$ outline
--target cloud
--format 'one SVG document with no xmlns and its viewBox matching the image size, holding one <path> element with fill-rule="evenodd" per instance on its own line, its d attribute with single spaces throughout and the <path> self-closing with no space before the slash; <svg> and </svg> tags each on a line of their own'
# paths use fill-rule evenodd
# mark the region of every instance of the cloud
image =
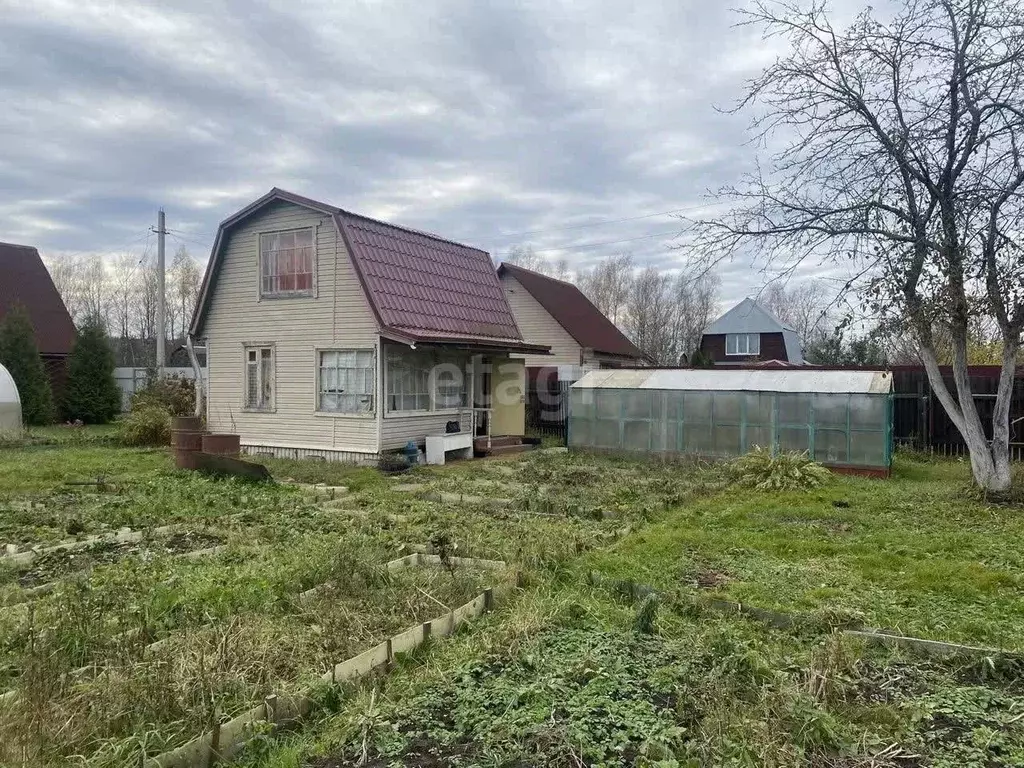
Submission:
<svg viewBox="0 0 1024 768">
<path fill-rule="evenodd" d="M 719 4 L 698 1 L 628 4 L 610 0 L 498 3 L 491 0 L 245 3 L 237 0 L 154 3 L 89 0 L 0 0 L 0 99 L 0 239 L 30 242 L 45 251 L 114 252 L 144 237 L 160 206 L 197 257 L 205 259 L 218 222 L 274 186 L 474 244 L 498 255 L 524 243 L 582 269 L 609 253 L 631 250 L 638 263 L 674 268 L 685 262 L 686 250 L 670 249 L 679 222 L 668 214 L 616 223 L 603 222 L 702 206 L 706 190 L 734 181 L 753 163 L 756 149 L 746 144 L 746 118 L 715 110 L 734 102 L 746 79 L 771 59 L 775 52 Z M 739 263 L 722 273 L 727 302 L 756 290 L 762 278 Z"/>
</svg>

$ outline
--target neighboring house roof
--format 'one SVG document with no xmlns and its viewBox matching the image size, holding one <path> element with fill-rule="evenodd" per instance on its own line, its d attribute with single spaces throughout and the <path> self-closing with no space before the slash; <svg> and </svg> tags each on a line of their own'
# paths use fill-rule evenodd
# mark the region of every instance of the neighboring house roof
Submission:
<svg viewBox="0 0 1024 768">
<path fill-rule="evenodd" d="M 752 391 L 790 393 L 833 393 L 888 394 L 892 389 L 893 378 L 891 372 L 874 370 L 827 370 L 806 368 L 778 369 L 738 369 L 724 367 L 703 369 L 603 370 L 590 372 L 573 385 L 573 389 L 603 388 L 620 389 L 720 391 Z"/>
<path fill-rule="evenodd" d="M 30 246 L 0 243 L 0 319 L 19 304 L 25 308 L 34 329 L 37 347 L 42 355 L 69 355 L 74 345 L 76 331 L 73 321 L 36 248 Z"/>
<path fill-rule="evenodd" d="M 545 353 L 549 348 L 525 343 L 506 300 L 489 256 L 486 252 L 433 235 L 383 222 L 275 188 L 269 193 L 226 220 L 220 225 L 190 331 L 193 336 L 201 332 L 211 291 L 216 279 L 224 236 L 236 225 L 266 205 L 279 200 L 310 208 L 331 216 L 345 244 L 370 305 L 384 335 L 406 342 L 460 343 L 515 349 Z"/>
<path fill-rule="evenodd" d="M 516 279 L 569 334 L 584 348 L 590 348 L 599 353 L 648 361 L 648 357 L 627 338 L 575 285 L 508 263 L 502 263 L 498 269 L 498 275 L 507 274 Z"/>
<path fill-rule="evenodd" d="M 703 331 L 704 335 L 722 335 L 748 333 L 782 333 L 789 362 L 799 364 L 803 363 L 802 344 L 796 330 L 781 321 L 763 306 L 753 299 L 747 298 L 722 315 Z"/>
</svg>

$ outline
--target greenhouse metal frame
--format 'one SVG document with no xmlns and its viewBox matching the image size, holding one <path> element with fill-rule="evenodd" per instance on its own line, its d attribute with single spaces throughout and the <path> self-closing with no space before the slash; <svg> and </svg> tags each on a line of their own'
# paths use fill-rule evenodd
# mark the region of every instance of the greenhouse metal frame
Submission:
<svg viewBox="0 0 1024 768">
<path fill-rule="evenodd" d="M 879 371 L 761 370 L 641 370 L 597 371 L 589 373 L 572 387 L 568 445 L 573 448 L 665 454 L 686 454 L 725 458 L 740 455 L 760 446 L 775 452 L 804 452 L 829 466 L 872 474 L 887 473 L 892 457 L 892 415 L 891 374 Z"/>
</svg>

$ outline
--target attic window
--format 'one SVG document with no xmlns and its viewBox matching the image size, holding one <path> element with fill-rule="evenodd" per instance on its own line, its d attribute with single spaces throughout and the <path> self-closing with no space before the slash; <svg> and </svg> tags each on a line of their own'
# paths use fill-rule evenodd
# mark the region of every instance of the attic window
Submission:
<svg viewBox="0 0 1024 768">
<path fill-rule="evenodd" d="M 754 333 L 746 334 L 726 334 L 726 355 L 749 356 L 755 356 L 760 354 L 760 334 Z"/>
<path fill-rule="evenodd" d="M 313 228 L 307 228 L 280 232 L 264 233 L 260 235 L 260 297 L 290 297 L 314 295 L 316 262 L 314 232 Z"/>
</svg>

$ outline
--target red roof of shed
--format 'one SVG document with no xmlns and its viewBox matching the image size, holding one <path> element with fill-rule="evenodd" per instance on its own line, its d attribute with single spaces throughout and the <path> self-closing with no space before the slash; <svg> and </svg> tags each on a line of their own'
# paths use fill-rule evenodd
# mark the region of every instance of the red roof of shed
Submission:
<svg viewBox="0 0 1024 768">
<path fill-rule="evenodd" d="M 34 328 L 37 347 L 42 355 L 70 355 L 75 339 L 75 325 L 38 252 L 35 247 L 5 243 L 0 243 L 0 320 L 18 304 L 24 307 Z"/>
<path fill-rule="evenodd" d="M 507 273 L 516 279 L 581 346 L 604 354 L 644 360 L 649 360 L 575 285 L 508 263 L 501 263 L 497 274 Z"/>
</svg>

